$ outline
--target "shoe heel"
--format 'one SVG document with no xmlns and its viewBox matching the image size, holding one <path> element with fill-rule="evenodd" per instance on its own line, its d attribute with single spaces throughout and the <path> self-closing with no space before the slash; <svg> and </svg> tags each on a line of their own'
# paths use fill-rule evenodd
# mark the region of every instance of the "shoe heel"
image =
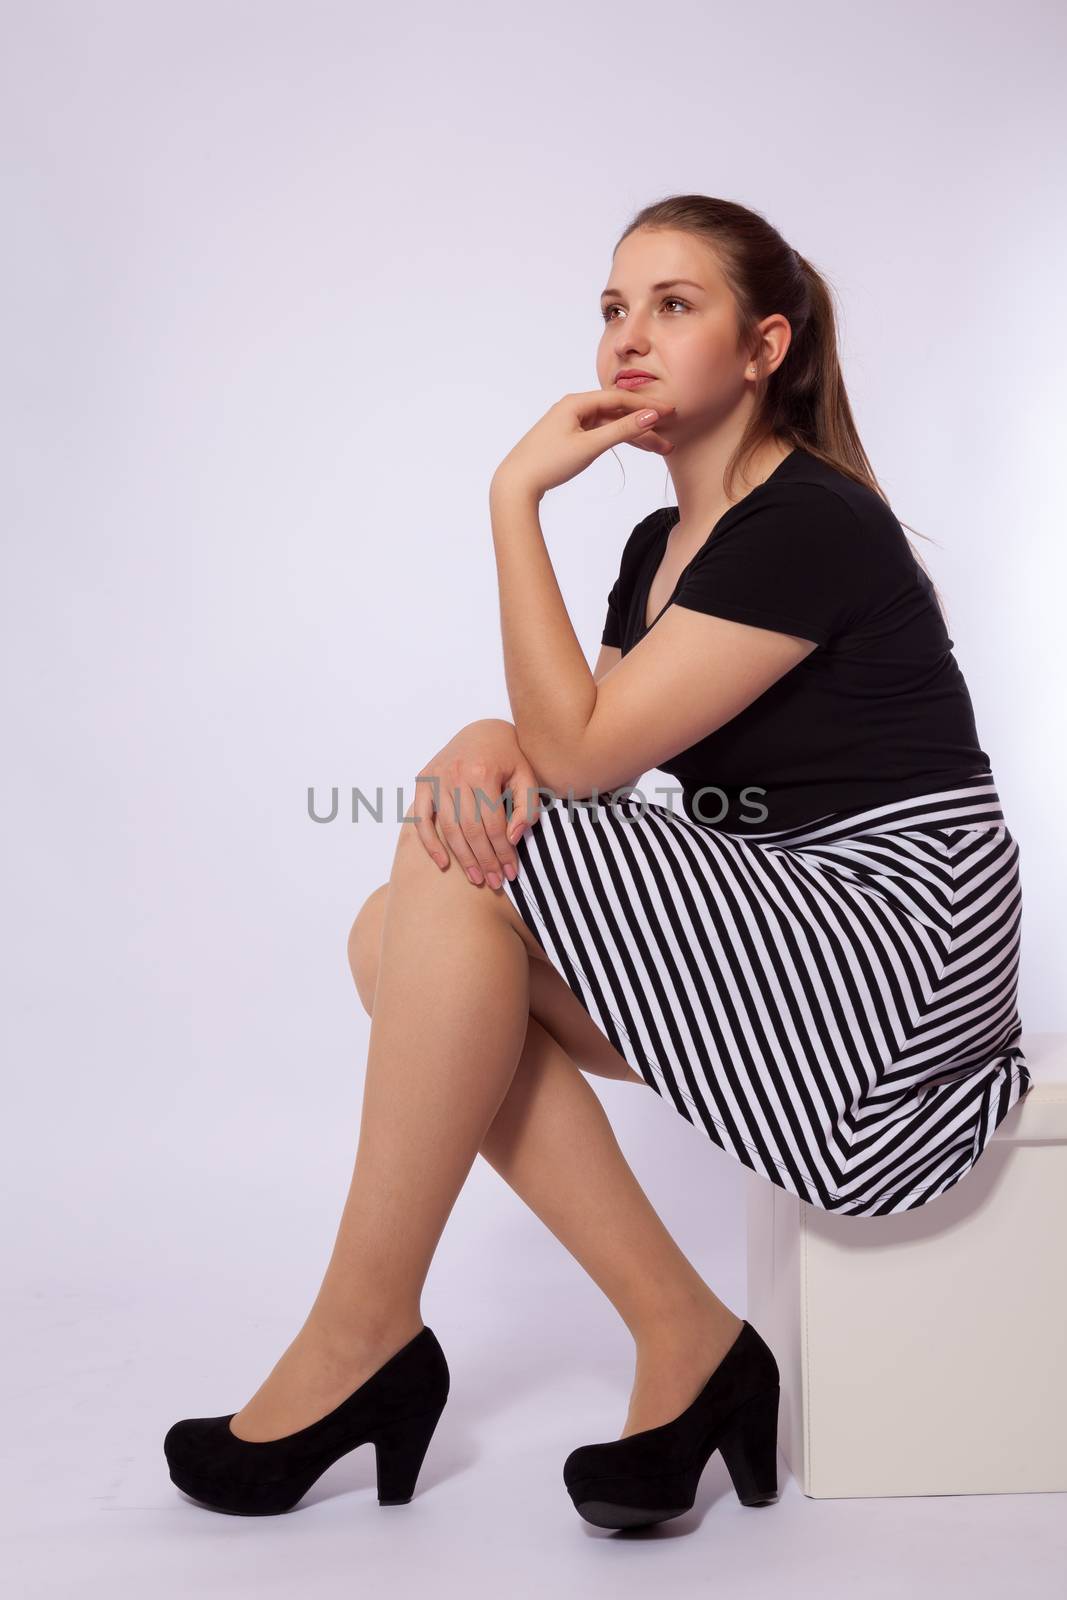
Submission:
<svg viewBox="0 0 1067 1600">
<path fill-rule="evenodd" d="M 378 1501 L 380 1505 L 404 1504 L 412 1499 L 426 1453 L 444 1407 L 393 1424 L 375 1438 Z"/>
<path fill-rule="evenodd" d="M 777 1461 L 777 1427 L 780 1393 L 780 1386 L 753 1396 L 730 1418 L 729 1431 L 720 1439 L 719 1448 L 739 1499 L 746 1506 L 772 1503 L 778 1496 Z"/>
</svg>

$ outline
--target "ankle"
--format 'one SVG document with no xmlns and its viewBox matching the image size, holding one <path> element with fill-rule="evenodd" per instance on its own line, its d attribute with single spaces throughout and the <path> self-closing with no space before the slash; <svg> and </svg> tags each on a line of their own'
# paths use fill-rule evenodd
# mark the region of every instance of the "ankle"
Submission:
<svg viewBox="0 0 1067 1600">
<path fill-rule="evenodd" d="M 383 1361 L 413 1339 L 425 1325 L 418 1311 L 412 1314 L 368 1321 L 315 1312 L 309 1314 L 298 1336 L 326 1359 L 343 1366 L 376 1358 Z"/>
<path fill-rule="evenodd" d="M 715 1296 L 684 1301 L 672 1307 L 658 1306 L 652 1316 L 632 1331 L 639 1355 L 646 1354 L 662 1355 L 667 1352 L 690 1348 L 697 1342 L 726 1347 L 738 1336 L 744 1321 Z"/>
</svg>

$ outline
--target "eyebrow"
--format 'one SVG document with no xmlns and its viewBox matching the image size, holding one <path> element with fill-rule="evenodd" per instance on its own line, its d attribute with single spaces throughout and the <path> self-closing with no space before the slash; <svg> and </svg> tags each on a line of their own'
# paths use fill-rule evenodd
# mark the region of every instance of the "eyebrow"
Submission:
<svg viewBox="0 0 1067 1600">
<path fill-rule="evenodd" d="M 704 286 L 692 280 L 680 279 L 673 279 L 657 283 L 652 286 L 653 293 L 678 285 L 684 284 L 703 291 Z M 614 287 L 609 287 L 603 291 L 600 298 L 603 300 L 609 297 L 621 297 L 622 292 Z"/>
</svg>

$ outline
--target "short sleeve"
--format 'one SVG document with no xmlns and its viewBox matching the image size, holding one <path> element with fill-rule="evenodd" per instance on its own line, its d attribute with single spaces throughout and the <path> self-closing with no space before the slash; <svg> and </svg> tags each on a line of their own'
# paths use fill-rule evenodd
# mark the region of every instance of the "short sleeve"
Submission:
<svg viewBox="0 0 1067 1600">
<path fill-rule="evenodd" d="M 622 625 L 618 602 L 619 582 L 617 578 L 609 594 L 607 604 L 607 614 L 601 638 L 602 645 L 621 647 L 623 641 L 622 632 Z"/>
<path fill-rule="evenodd" d="M 643 517 L 632 529 L 626 540 L 621 554 L 617 577 L 608 595 L 606 617 L 601 638 L 601 644 L 624 648 L 628 608 L 636 579 L 648 552 L 650 541 L 655 542 L 662 533 L 670 508 L 660 507 Z"/>
<path fill-rule="evenodd" d="M 778 483 L 744 498 L 728 526 L 713 534 L 683 577 L 673 603 L 686 608 L 806 638 L 824 646 L 862 612 L 872 591 L 872 532 L 834 490 L 815 483 Z"/>
</svg>

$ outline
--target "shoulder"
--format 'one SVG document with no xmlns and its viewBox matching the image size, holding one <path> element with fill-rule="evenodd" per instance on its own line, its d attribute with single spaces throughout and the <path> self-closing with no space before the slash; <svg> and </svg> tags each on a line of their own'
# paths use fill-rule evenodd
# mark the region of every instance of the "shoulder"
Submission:
<svg viewBox="0 0 1067 1600">
<path fill-rule="evenodd" d="M 624 550 L 644 548 L 664 531 L 676 507 L 660 506 L 647 514 L 635 525 L 628 536 Z"/>
<path fill-rule="evenodd" d="M 650 547 L 662 537 L 669 523 L 671 507 L 658 507 L 641 519 L 632 529 L 623 546 L 620 562 L 620 571 L 624 576 L 636 570 L 641 564 Z"/>
<path fill-rule="evenodd" d="M 798 450 L 787 460 L 785 473 L 766 485 L 769 501 L 781 505 L 793 505 L 813 516 L 821 512 L 843 526 L 850 525 L 872 535 L 902 534 L 901 526 L 888 502 L 876 489 L 803 450 Z"/>
<path fill-rule="evenodd" d="M 876 490 L 801 450 L 788 457 L 781 471 L 736 504 L 724 528 L 710 541 L 709 554 L 725 533 L 721 549 L 740 540 L 802 555 L 819 548 L 855 563 L 875 562 L 882 567 L 899 558 L 914 559 L 900 523 L 885 499 Z"/>
</svg>

